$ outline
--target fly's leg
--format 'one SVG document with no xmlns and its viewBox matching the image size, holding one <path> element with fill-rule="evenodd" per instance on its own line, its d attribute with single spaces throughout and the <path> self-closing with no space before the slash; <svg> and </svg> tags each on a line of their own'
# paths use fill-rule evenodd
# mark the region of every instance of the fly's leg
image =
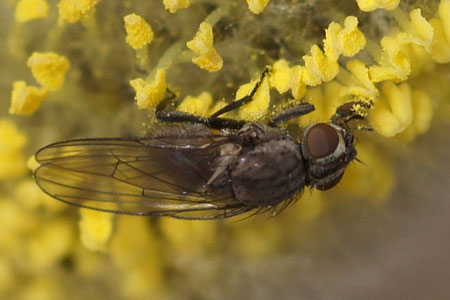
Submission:
<svg viewBox="0 0 450 300">
<path fill-rule="evenodd" d="M 258 89 L 262 83 L 265 77 L 268 73 L 270 68 L 266 68 L 261 75 L 260 79 L 255 85 L 250 94 L 237 101 L 233 102 L 214 113 L 210 118 L 211 119 L 216 118 L 221 115 L 228 112 L 236 109 L 252 101 Z"/>
<path fill-rule="evenodd" d="M 162 121 L 169 122 L 180 122 L 201 123 L 205 123 L 206 119 L 195 115 L 180 111 L 172 110 L 166 108 L 175 100 L 176 96 L 174 92 L 167 88 L 167 97 L 157 106 L 156 111 L 156 117 Z"/>
<path fill-rule="evenodd" d="M 241 99 L 226 106 L 207 118 L 183 112 L 165 109 L 175 98 L 175 94 L 167 88 L 168 97 L 162 101 L 156 110 L 156 117 L 162 121 L 171 122 L 186 122 L 203 124 L 211 128 L 218 129 L 240 129 L 245 123 L 245 121 L 236 120 L 227 118 L 219 118 L 220 115 L 238 108 L 252 100 L 263 80 L 269 71 L 267 67 L 262 74 L 260 79 L 252 90 L 250 94 Z"/>
<path fill-rule="evenodd" d="M 160 103 L 156 109 L 156 116 L 159 120 L 167 122 L 180 123 L 188 123 L 203 124 L 211 128 L 218 129 L 239 129 L 246 123 L 243 121 L 225 118 L 213 117 L 206 118 L 192 114 L 180 111 L 166 109 L 175 98 L 175 94 L 171 90 L 167 89 L 168 96 Z"/>
<path fill-rule="evenodd" d="M 315 109 L 314 105 L 307 103 L 303 103 L 298 106 L 284 110 L 279 114 L 272 119 L 269 123 L 270 126 L 275 127 L 282 123 L 286 122 L 290 120 L 307 114 L 315 110 Z"/>
<path fill-rule="evenodd" d="M 373 105 L 371 102 L 359 101 L 352 101 L 342 105 L 337 108 L 335 114 L 331 118 L 331 122 L 344 128 L 348 128 L 348 123 L 353 120 L 364 120 L 367 115 L 367 109 L 371 109 Z M 372 130 L 369 128 L 360 128 L 363 129 Z"/>
</svg>

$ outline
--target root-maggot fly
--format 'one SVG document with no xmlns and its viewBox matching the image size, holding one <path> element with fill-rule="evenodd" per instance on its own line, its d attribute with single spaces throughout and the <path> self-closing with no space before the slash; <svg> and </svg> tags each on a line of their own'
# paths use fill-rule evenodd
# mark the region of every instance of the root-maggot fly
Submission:
<svg viewBox="0 0 450 300">
<path fill-rule="evenodd" d="M 348 164 L 356 158 L 355 140 L 347 125 L 350 120 L 364 118 L 353 109 L 358 102 L 350 102 L 339 107 L 329 123 L 315 123 L 305 129 L 300 144 L 279 124 L 312 112 L 315 106 L 305 103 L 283 111 L 268 123 L 238 121 L 220 116 L 251 101 L 266 74 L 266 70 L 250 94 L 218 111 L 207 119 L 181 112 L 166 109 L 173 96 L 169 96 L 157 109 L 156 116 L 163 121 L 183 124 L 165 126 L 144 138 L 100 138 L 71 140 L 54 143 L 39 150 L 35 155 L 40 167 L 34 172 L 34 178 L 42 190 L 54 198 L 76 206 L 114 213 L 148 216 L 166 216 L 188 219 L 213 219 L 230 217 L 249 212 L 261 212 L 277 207 L 283 210 L 306 185 L 321 190 L 330 189 L 340 181 Z"/>
</svg>

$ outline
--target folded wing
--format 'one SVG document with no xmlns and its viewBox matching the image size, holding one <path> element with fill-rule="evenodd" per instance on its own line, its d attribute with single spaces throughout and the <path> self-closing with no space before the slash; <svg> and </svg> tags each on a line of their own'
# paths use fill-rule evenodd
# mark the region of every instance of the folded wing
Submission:
<svg viewBox="0 0 450 300">
<path fill-rule="evenodd" d="M 209 219 L 229 217 L 246 212 L 252 209 L 236 201 L 230 193 L 213 191 L 206 185 L 215 169 L 214 163 L 219 154 L 221 144 L 232 142 L 233 136 L 192 134 L 188 131 L 176 131 L 153 137 L 140 139 L 110 138 L 71 140 L 52 144 L 38 151 L 36 158 L 41 165 L 34 173 L 36 181 L 43 191 L 57 199 L 73 205 L 109 212 L 127 214 L 155 216 L 167 216 L 191 219 Z"/>
</svg>

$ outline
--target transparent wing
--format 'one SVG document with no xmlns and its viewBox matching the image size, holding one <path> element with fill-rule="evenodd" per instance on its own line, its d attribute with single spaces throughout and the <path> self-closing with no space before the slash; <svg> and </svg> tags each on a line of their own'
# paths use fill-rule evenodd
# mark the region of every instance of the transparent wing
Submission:
<svg viewBox="0 0 450 300">
<path fill-rule="evenodd" d="M 231 217 L 254 209 L 234 200 L 230 191 L 224 190 L 219 191 L 208 188 L 207 183 L 215 170 L 214 163 L 219 154 L 219 146 L 230 142 L 231 137 L 219 135 L 191 135 L 185 132 L 177 132 L 155 137 L 141 139 L 107 138 L 74 140 L 55 143 L 37 151 L 36 158 L 41 165 L 34 173 L 35 180 L 44 192 L 57 199 L 70 204 L 102 211 L 126 214 L 156 216 L 167 216 L 191 219 L 209 219 Z"/>
</svg>

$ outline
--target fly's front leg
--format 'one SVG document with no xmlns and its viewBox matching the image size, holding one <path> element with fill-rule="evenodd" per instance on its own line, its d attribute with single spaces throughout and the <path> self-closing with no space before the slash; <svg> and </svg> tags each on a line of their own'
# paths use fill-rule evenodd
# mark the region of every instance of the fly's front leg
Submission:
<svg viewBox="0 0 450 300">
<path fill-rule="evenodd" d="M 373 104 L 372 102 L 360 101 L 353 101 L 344 104 L 340 106 L 336 109 L 336 113 L 331 117 L 331 122 L 342 127 L 347 128 L 348 124 L 351 120 L 363 120 L 366 118 L 368 109 L 372 108 Z M 369 128 L 363 128 L 366 129 L 371 129 Z"/>
<path fill-rule="evenodd" d="M 298 106 L 284 110 L 279 114 L 272 119 L 269 123 L 269 126 L 275 127 L 282 123 L 286 122 L 290 120 L 307 114 L 315 110 L 315 109 L 314 105 L 307 103 L 303 103 Z"/>
</svg>

